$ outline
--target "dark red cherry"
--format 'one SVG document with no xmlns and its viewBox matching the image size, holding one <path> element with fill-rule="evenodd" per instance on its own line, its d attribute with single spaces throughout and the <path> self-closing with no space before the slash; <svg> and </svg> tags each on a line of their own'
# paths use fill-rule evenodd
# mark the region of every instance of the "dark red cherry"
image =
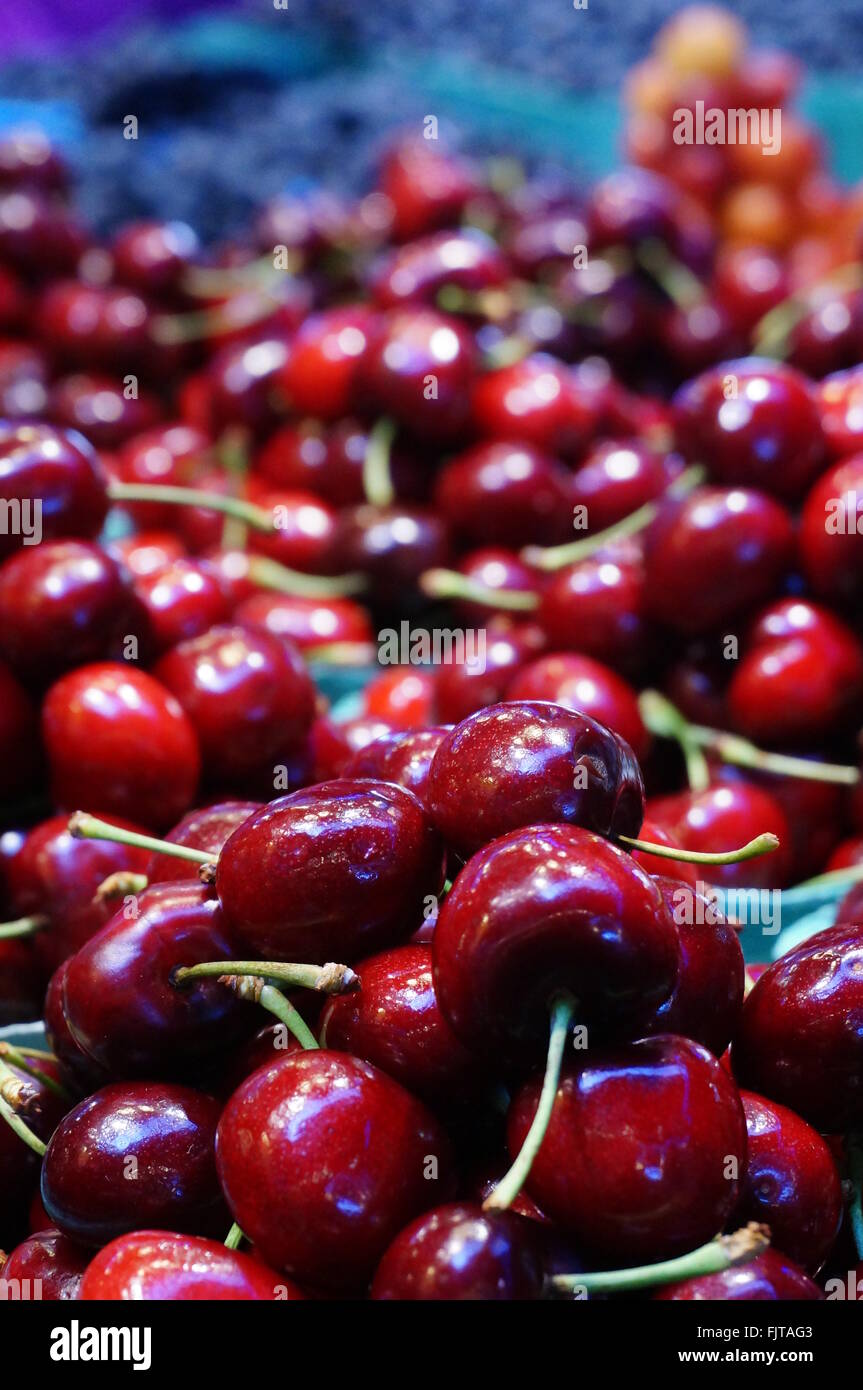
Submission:
<svg viewBox="0 0 863 1390">
<path fill-rule="evenodd" d="M 215 625 L 225 622 L 230 616 L 230 605 L 217 573 L 206 560 L 182 557 L 135 579 L 134 591 L 147 613 L 150 638 L 157 653 L 161 653 L 186 640 L 199 636 Z"/>
<path fill-rule="evenodd" d="M 177 701 L 161 682 L 127 664 L 99 663 L 68 673 L 52 686 L 43 702 L 42 727 L 56 804 L 70 811 L 81 809 L 123 816 L 158 830 L 172 823 L 190 806 L 198 782 L 200 755 L 195 731 Z"/>
<path fill-rule="evenodd" d="M 223 1244 L 194 1235 L 184 1235 L 159 1231 L 137 1230 L 112 1241 L 91 1259 L 81 1284 L 79 1297 L 83 1301 L 273 1301 L 296 1301 L 305 1298 L 300 1289 L 283 1275 L 267 1268 L 260 1260 L 227 1248 Z"/>
<path fill-rule="evenodd" d="M 703 487 L 683 498 L 664 502 L 645 537 L 645 572 L 648 609 L 654 618 L 675 629 L 692 636 L 740 616 L 775 594 L 793 561 L 794 533 L 791 519 L 783 506 L 767 495 L 752 490 Z"/>
<path fill-rule="evenodd" d="M 373 597 L 384 603 L 403 605 L 409 600 L 420 576 L 428 569 L 447 565 L 450 557 L 448 532 L 444 520 L 431 508 L 396 504 L 388 508 L 365 504 L 343 510 L 334 539 L 334 549 L 346 571 L 364 573 L 369 581 Z"/>
<path fill-rule="evenodd" d="M 75 1300 L 80 1298 L 82 1277 L 90 1259 L 91 1251 L 78 1246 L 55 1229 L 46 1229 L 30 1236 L 13 1250 L 3 1267 L 2 1276 L 5 1281 L 26 1281 L 31 1290 L 38 1288 L 38 1293 L 31 1292 L 30 1296 L 49 1301 Z"/>
<path fill-rule="evenodd" d="M 606 529 L 662 494 L 680 473 L 684 467 L 678 455 L 650 450 L 640 440 L 603 440 L 591 448 L 572 477 L 570 484 L 570 498 L 572 505 L 586 508 L 589 530 L 595 532 Z"/>
<path fill-rule="evenodd" d="M 108 552 L 118 558 L 135 577 L 148 575 L 165 565 L 169 565 L 186 555 L 185 547 L 179 537 L 169 531 L 135 532 L 106 545 Z"/>
<path fill-rule="evenodd" d="M 27 1228 L 27 1208 L 33 1193 L 38 1187 L 40 1166 L 39 1159 L 4 1120 L 0 1129 L 0 1239 L 7 1248 L 24 1238 Z M 46 1143 L 69 1105 L 63 1100 L 43 1082 L 19 1070 L 9 1062 L 12 1078 L 4 1089 L 4 1095 L 19 1117 L 38 1138 Z M 42 1068 L 57 1080 L 58 1072 L 54 1065 L 43 1061 Z"/>
<path fill-rule="evenodd" d="M 594 407 L 573 373 L 551 356 L 536 353 L 512 365 L 492 370 L 479 377 L 473 391 L 472 416 L 474 427 L 480 435 L 491 439 L 518 440 L 548 454 L 572 457 L 578 454 L 593 433 L 597 422 Z"/>
<path fill-rule="evenodd" d="M 628 743 L 639 760 L 643 760 L 649 748 L 650 737 L 642 721 L 634 689 L 614 671 L 591 658 L 574 653 L 564 653 L 544 656 L 521 668 L 506 691 L 507 699 L 514 701 L 546 701 L 584 714 L 611 729 Z"/>
<path fill-rule="evenodd" d="M 27 187 L 58 193 L 64 192 L 68 182 L 68 172 L 62 158 L 43 132 L 37 128 L 26 127 L 9 131 L 0 142 L 0 186 L 15 188 Z"/>
<path fill-rule="evenodd" d="M 52 970 L 82 945 L 113 915 L 116 905 L 95 898 L 98 887 L 110 875 L 121 872 L 142 873 L 149 859 L 146 851 L 118 843 L 74 838 L 68 830 L 68 816 L 62 815 L 44 821 L 29 832 L 22 848 L 8 867 L 7 876 L 14 911 L 20 916 L 45 915 L 49 926 L 38 933 L 35 944 L 39 956 Z M 113 818 L 112 822 L 132 831 L 139 829 L 130 823 Z"/>
<path fill-rule="evenodd" d="M 24 548 L 0 565 L 0 653 L 17 672 L 36 682 L 51 680 L 64 671 L 107 656 L 120 656 L 129 636 L 147 648 L 149 636 L 147 614 L 122 566 L 96 544 L 74 541 L 57 541 Z"/>
<path fill-rule="evenodd" d="M 594 1033 L 617 1038 L 632 1036 L 672 989 L 679 965 L 675 928 L 656 883 L 616 846 L 575 825 L 530 824 L 488 844 L 470 859 L 442 904 L 433 938 L 434 980 L 440 1007 L 459 1037 L 480 1054 L 522 1067 L 544 1054 L 548 1036 L 548 1004 L 556 991 L 568 991 L 577 999 L 577 1021 Z"/>
<path fill-rule="evenodd" d="M 749 333 L 764 316 L 790 295 L 790 281 L 781 256 L 763 247 L 731 244 L 720 249 L 715 265 L 712 288 L 715 297 L 722 304 L 734 327 L 740 333 Z"/>
<path fill-rule="evenodd" d="M 189 485 L 209 461 L 210 440 L 203 431 L 183 422 L 173 422 L 133 437 L 122 446 L 116 458 L 116 472 L 121 481 L 128 483 L 166 485 Z M 124 503 L 124 508 L 134 519 L 138 529 L 171 529 L 177 522 L 177 506 L 155 502 Z"/>
<path fill-rule="evenodd" d="M 488 628 L 489 617 L 499 617 L 511 623 L 512 613 L 508 606 L 508 599 L 514 594 L 532 596 L 537 594 L 542 583 L 536 571 L 523 562 L 514 551 L 498 546 L 471 550 L 459 560 L 457 567 L 458 572 L 490 593 L 487 601 L 480 602 L 456 597 L 452 600 L 454 610 L 466 625 Z M 494 598 L 499 594 L 499 602 Z"/>
<path fill-rule="evenodd" d="M 373 270 L 370 286 L 373 301 L 383 309 L 394 308 L 407 303 L 447 306 L 446 293 L 454 288 L 471 294 L 504 285 L 510 273 L 507 261 L 491 238 L 484 232 L 471 226 L 461 229 L 436 233 L 410 242 L 389 252 Z"/>
<path fill-rule="evenodd" d="M 267 440 L 255 455 L 254 464 L 255 475 L 274 487 L 314 493 L 328 501 L 336 503 L 360 501 L 362 496 L 362 458 L 351 473 L 351 481 L 357 483 L 356 490 L 352 487 L 348 497 L 331 496 L 327 488 L 329 476 L 327 438 L 324 426 L 316 419 L 282 424 Z"/>
<path fill-rule="evenodd" d="M 782 599 L 761 612 L 748 637 L 747 647 L 732 676 L 728 694 L 729 707 L 735 727 L 758 743 L 811 745 L 814 736 L 822 738 L 847 730 L 857 718 L 863 687 L 863 646 L 852 629 L 827 609 L 802 599 Z"/>
<path fill-rule="evenodd" d="M 495 705 L 471 715 L 448 733 L 435 755 L 428 781 L 428 801 L 433 819 L 448 845 L 464 858 L 508 831 L 538 823 L 567 822 L 607 835 L 637 835 L 644 813 L 643 785 L 638 765 L 629 746 L 616 734 L 587 715 L 550 703 L 522 701 Z"/>
<path fill-rule="evenodd" d="M 817 475 L 824 458 L 824 442 L 814 392 L 807 379 L 794 369 L 766 358 L 732 359 L 712 367 L 680 389 L 674 399 L 677 443 L 688 460 L 706 465 L 714 481 L 722 485 L 760 488 L 782 499 L 797 500 Z"/>
<path fill-rule="evenodd" d="M 363 400 L 358 386 L 362 360 L 375 324 L 375 317 L 369 306 L 357 304 L 327 309 L 306 318 L 292 342 L 286 362 L 279 375 L 279 381 L 296 413 L 328 420 L 336 420 L 351 413 Z"/>
<path fill-rule="evenodd" d="M 832 374 L 816 385 L 816 399 L 828 453 L 831 458 L 842 460 L 857 453 L 863 446 L 863 367 L 857 366 Z"/>
<path fill-rule="evenodd" d="M 323 963 L 332 960 L 348 962 L 407 937 L 421 919 L 424 900 L 442 887 L 442 854 L 440 842 L 415 795 L 393 784 L 361 779 L 340 779 L 303 790 L 275 801 L 250 817 L 229 839 L 218 861 L 216 885 L 228 921 L 246 948 L 267 958 Z"/>
<path fill-rule="evenodd" d="M 852 603 L 863 595 L 863 452 L 846 459 L 828 469 L 816 482 L 804 502 L 800 526 L 800 547 L 803 569 L 814 592 L 825 599 L 840 603 Z"/>
<path fill-rule="evenodd" d="M 114 238 L 111 247 L 114 279 L 148 296 L 171 297 L 180 289 L 182 278 L 192 261 L 198 254 L 200 246 L 196 233 L 185 222 L 148 220 L 127 223 Z"/>
<path fill-rule="evenodd" d="M 345 764 L 342 774 L 350 778 L 374 778 L 381 781 L 398 783 L 412 791 L 423 805 L 427 806 L 428 779 L 432 761 L 448 731 L 444 725 L 387 734 L 375 739 L 353 754 Z"/>
<path fill-rule="evenodd" d="M 836 923 L 863 923 L 863 888 L 859 882 L 852 886 L 841 901 L 837 910 Z"/>
<path fill-rule="evenodd" d="M 186 1078 L 195 1076 L 210 1059 L 225 1056 L 254 1023 L 255 1012 L 214 979 L 200 979 L 180 988 L 173 983 L 175 970 L 183 966 L 235 957 L 218 901 L 199 884 L 175 881 L 147 889 L 133 903 L 120 908 L 104 928 L 80 948 L 67 966 L 63 986 L 64 1015 L 72 1036 L 90 1058 L 116 1078 L 161 1076 Z"/>
<path fill-rule="evenodd" d="M 251 548 L 278 561 L 289 568 L 310 573 L 330 573 L 342 563 L 336 547 L 337 516 L 335 510 L 312 493 L 259 488 L 252 479 L 248 489 L 248 498 L 273 516 L 275 532 L 257 534 L 251 542 Z"/>
<path fill-rule="evenodd" d="M 151 334 L 151 314 L 145 299 L 131 290 L 113 286 L 84 284 L 77 279 L 54 281 L 43 291 L 36 304 L 33 325 L 37 339 L 45 346 L 57 367 L 68 370 L 74 368 L 99 371 L 135 372 L 150 366 L 155 355 L 155 344 Z"/>
<path fill-rule="evenodd" d="M 809 1277 L 778 1250 L 768 1248 L 754 1259 L 713 1274 L 698 1277 L 665 1286 L 653 1295 L 654 1300 L 666 1301 L 819 1301 L 825 1296 Z"/>
<path fill-rule="evenodd" d="M 863 835 L 858 834 L 849 837 L 838 844 L 824 866 L 827 871 L 850 868 L 863 864 Z"/>
<path fill-rule="evenodd" d="M 39 784 L 40 755 L 39 724 L 37 714 L 26 692 L 6 666 L 0 663 L 0 802 L 6 802 Z"/>
<path fill-rule="evenodd" d="M 523 664 L 539 654 L 545 645 L 541 631 L 533 624 L 514 625 L 507 620 L 489 625 L 486 634 L 485 658 L 483 662 L 442 665 L 437 672 L 436 700 L 439 719 L 449 723 L 457 723 L 476 711 L 501 701 L 513 676 Z"/>
<path fill-rule="evenodd" d="M 208 376 L 210 387 L 210 417 L 216 434 L 232 425 L 245 426 L 256 435 L 266 433 L 277 421 L 276 399 L 280 375 L 288 358 L 288 345 L 282 337 L 264 337 L 258 341 L 244 341 L 223 348 L 208 366 Z"/>
<path fill-rule="evenodd" d="M 726 688 L 731 672 L 729 668 L 731 664 L 723 655 L 723 647 L 714 640 L 708 639 L 688 645 L 680 659 L 673 663 L 667 672 L 663 689 L 677 708 L 692 722 L 720 729 L 727 728 L 730 722 L 725 697 Z"/>
<path fill-rule="evenodd" d="M 48 397 L 48 364 L 44 354 L 32 345 L 12 340 L 0 339 L 0 409 L 4 418 L 10 422 L 21 420 L 29 422 L 45 413 Z"/>
<path fill-rule="evenodd" d="M 779 848 L 756 859 L 722 865 L 703 865 L 702 876 L 709 882 L 729 887 L 781 888 L 786 885 L 791 867 L 790 832 L 785 814 L 777 800 L 755 783 L 736 780 L 714 784 L 702 792 L 686 792 L 658 799 L 648 804 L 648 814 L 686 850 L 708 853 L 724 852 L 746 843 L 766 832 L 776 835 L 780 842 Z"/>
<path fill-rule="evenodd" d="M 718 1058 L 722 1055 L 735 1035 L 743 1002 L 745 971 L 743 953 L 734 927 L 729 924 L 715 901 L 705 894 L 703 883 L 700 891 L 676 878 L 662 877 L 655 880 L 677 928 L 680 956 L 678 976 L 671 994 L 658 1007 L 644 1030 L 649 1035 L 669 1033 L 690 1038 L 706 1047 Z M 668 874 L 676 872 L 673 862 L 666 860 Z"/>
<path fill-rule="evenodd" d="M 71 214 L 58 204 L 57 200 L 35 189 L 21 187 L 0 193 L 0 261 L 33 278 L 72 273 L 87 245 L 87 237 Z"/>
<path fill-rule="evenodd" d="M 215 1099 L 187 1087 L 148 1081 L 112 1084 L 90 1096 L 68 1113 L 54 1132 L 43 1161 L 41 1188 L 44 1207 L 63 1235 L 83 1244 L 100 1246 L 129 1231 L 150 1227 L 193 1232 L 212 1226 L 223 1205 L 215 1168 L 214 1143 L 220 1107 Z"/>
<path fill-rule="evenodd" d="M 0 426 L 0 497 L 7 504 L 20 506 L 20 524 L 17 532 L 10 525 L 0 537 L 0 555 L 6 555 L 19 548 L 28 534 L 40 541 L 71 537 L 91 538 L 99 533 L 107 511 L 106 477 L 95 452 L 80 435 L 44 424 L 4 422 Z"/>
<path fill-rule="evenodd" d="M 387 155 L 380 173 L 379 188 L 389 201 L 392 211 L 392 235 L 396 241 L 406 241 L 442 227 L 456 226 L 465 206 L 480 190 L 474 171 L 464 162 L 447 151 L 439 151 L 422 139 L 403 143 Z"/>
<path fill-rule="evenodd" d="M 437 1208 L 418 1218 L 395 1238 L 380 1262 L 370 1291 L 373 1301 L 519 1301 L 539 1299 L 542 1292 L 545 1274 L 536 1234 L 527 1218 L 510 1211 L 484 1211 L 478 1206 L 463 1203 Z"/>
<path fill-rule="evenodd" d="M 741 1097 L 746 1117 L 748 1144 L 747 1169 L 739 1204 L 730 1224 L 739 1226 L 750 1220 L 768 1224 L 774 1244 L 810 1274 L 818 1272 L 836 1242 L 843 1211 L 842 1186 L 837 1166 L 827 1142 L 809 1125 L 787 1107 L 742 1090 Z"/>
<path fill-rule="evenodd" d="M 565 1063 L 549 1126 L 528 1178 L 528 1190 L 554 1221 L 601 1261 L 622 1264 L 662 1260 L 696 1248 L 722 1228 L 736 1206 L 746 1162 L 746 1129 L 742 1106 L 732 1079 L 708 1050 L 687 1039 L 665 1034 L 605 1052 L 590 1049 L 583 1060 Z M 512 1100 L 507 1127 L 511 1154 L 519 1152 L 537 1107 L 541 1080 L 536 1077 L 525 1084 Z"/>
<path fill-rule="evenodd" d="M 161 659 L 154 673 L 180 703 L 198 735 L 208 779 L 222 785 L 238 785 L 258 777 L 273 782 L 274 766 L 299 745 L 311 724 L 314 711 L 314 686 L 297 651 L 286 641 L 261 630 L 238 626 L 217 626 L 179 645 Z"/>
<path fill-rule="evenodd" d="M 254 812 L 262 808 L 258 802 L 225 801 L 189 811 L 164 837 L 166 841 L 206 852 L 218 854 L 232 833 Z M 199 864 L 155 851 L 145 862 L 143 870 L 151 886 L 157 883 L 185 880 L 198 883 Z M 83 841 L 78 843 L 97 845 L 102 842 Z"/>
<path fill-rule="evenodd" d="M 632 857 L 644 871 L 656 878 L 663 878 L 671 876 L 694 889 L 699 881 L 700 866 L 682 861 L 672 861 L 667 858 L 641 850 L 633 850 Z M 638 835 L 642 840 L 674 849 L 681 849 L 682 845 L 676 839 L 665 827 L 647 816 L 643 822 Z"/>
<path fill-rule="evenodd" d="M 625 167 L 607 176 L 593 188 L 587 207 L 588 231 L 591 246 L 597 248 L 625 245 L 635 248 L 646 239 L 658 239 L 673 245 L 678 234 L 681 197 L 674 184 L 659 175 L 641 168 Z"/>
<path fill-rule="evenodd" d="M 530 543 L 549 545 L 564 541 L 572 535 L 571 479 L 560 464 L 529 445 L 499 439 L 477 445 L 448 461 L 437 475 L 434 495 L 435 505 L 454 533 L 469 545 L 499 545 L 517 548 Z"/>
<path fill-rule="evenodd" d="M 452 1108 L 474 1100 L 487 1077 L 472 1053 L 460 1042 L 441 1013 L 433 987 L 431 947 L 420 943 L 391 949 L 357 964 L 360 989 L 328 1000 L 321 1016 L 319 1037 L 322 1046 L 346 1052 L 370 1062 L 429 1103 Z"/>
<path fill-rule="evenodd" d="M 786 953 L 763 973 L 745 1000 L 740 1028 L 731 1050 L 734 1073 L 743 1087 L 789 1107 L 819 1130 L 833 1132 L 858 1124 L 863 1116 L 863 1074 L 860 1057 L 863 1041 L 857 1024 L 863 993 L 863 927 L 853 924 L 840 924 L 814 935 Z"/>
<path fill-rule="evenodd" d="M 218 1126 L 217 1147 L 218 1173 L 234 1218 L 267 1261 L 313 1287 L 338 1291 L 362 1290 L 394 1236 L 422 1211 L 449 1199 L 452 1193 L 450 1141 L 428 1110 L 395 1081 L 361 1059 L 327 1049 L 289 1054 L 250 1076 L 230 1098 Z"/>
<path fill-rule="evenodd" d="M 287 638 L 302 651 L 313 653 L 315 648 L 344 643 L 365 646 L 373 643 L 374 635 L 368 614 L 358 602 L 344 598 L 311 598 L 306 596 L 259 592 L 244 599 L 234 611 L 235 620 L 245 627 L 261 627 L 278 638 Z"/>
<path fill-rule="evenodd" d="M 647 592 L 642 557 L 633 546 L 595 554 L 554 573 L 545 585 L 536 619 L 546 636 L 548 644 L 554 650 L 576 650 L 627 674 L 639 675 L 653 649 L 654 641 L 646 611 Z"/>
<path fill-rule="evenodd" d="M 60 378 L 52 388 L 49 401 L 50 418 L 66 430 L 79 431 L 97 450 L 114 450 L 135 436 L 154 427 L 160 419 L 161 411 L 157 397 L 142 388 L 131 394 L 123 380 L 104 375 L 82 373 Z"/>
<path fill-rule="evenodd" d="M 70 956 L 54 972 L 49 982 L 42 1010 L 48 1044 L 56 1058 L 62 1079 L 70 1086 L 76 1094 L 89 1093 L 107 1083 L 111 1078 L 95 1061 L 86 1054 L 70 1032 L 65 1013 L 64 996 L 65 982 Z M 44 1224 L 49 1224 L 46 1216 Z"/>
<path fill-rule="evenodd" d="M 406 430 L 420 437 L 444 441 L 459 437 L 468 425 L 471 386 L 476 368 L 476 349 L 471 335 L 460 321 L 424 307 L 406 307 L 385 312 L 370 332 L 368 345 L 362 357 L 358 382 L 364 404 L 394 417 Z"/>
<path fill-rule="evenodd" d="M 363 705 L 367 714 L 384 719 L 397 729 L 421 731 L 433 721 L 436 685 L 436 676 L 432 669 L 419 669 L 414 666 L 395 666 L 385 669 L 368 683 L 363 692 Z M 386 778 L 382 780 L 401 780 Z"/>
</svg>

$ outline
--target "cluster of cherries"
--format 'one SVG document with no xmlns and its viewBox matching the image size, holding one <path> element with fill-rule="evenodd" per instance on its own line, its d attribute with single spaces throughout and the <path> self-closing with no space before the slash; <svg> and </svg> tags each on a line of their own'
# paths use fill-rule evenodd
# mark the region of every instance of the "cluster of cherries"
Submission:
<svg viewBox="0 0 863 1390">
<path fill-rule="evenodd" d="M 786 106 L 795 78 L 784 59 L 748 53 L 736 22 L 713 9 L 678 15 L 631 84 L 630 166 L 587 193 L 472 166 L 419 139 L 393 149 L 373 191 L 353 205 L 322 195 L 267 206 L 247 241 L 205 251 L 181 224 L 133 224 L 102 246 L 75 224 L 63 162 L 42 137 L 23 133 L 0 142 L 0 796 L 0 1024 L 44 1019 L 50 1051 L 0 1042 L 0 1233 L 7 1279 L 40 1279 L 42 1298 L 515 1299 L 624 1296 L 643 1289 L 662 1299 L 815 1299 L 863 1263 L 863 1039 L 863 793 L 860 785 L 863 414 L 858 205 L 834 189 L 834 216 L 815 216 L 826 178 L 813 135 L 789 113 L 783 155 L 664 145 L 670 113 L 688 100 Z M 736 925 L 717 908 L 713 888 L 780 890 L 825 871 L 848 889 L 835 925 L 766 966 L 745 967 Z M 385 668 L 367 683 L 352 718 L 334 719 L 311 672 L 371 661 L 385 625 L 481 638 L 473 660 Z M 752 213 L 756 162 L 783 206 L 781 237 Z"/>
</svg>

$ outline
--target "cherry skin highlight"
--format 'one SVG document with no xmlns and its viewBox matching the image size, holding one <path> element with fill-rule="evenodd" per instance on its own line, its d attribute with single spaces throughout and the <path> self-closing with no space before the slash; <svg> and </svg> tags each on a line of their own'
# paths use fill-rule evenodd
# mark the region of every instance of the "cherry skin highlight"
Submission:
<svg viewBox="0 0 863 1390">
<path fill-rule="evenodd" d="M 82 1301 L 297 1301 L 305 1298 L 300 1289 L 283 1275 L 267 1268 L 258 1260 L 196 1235 L 186 1235 L 153 1230 L 138 1230 L 114 1239 L 93 1257 L 86 1269 L 79 1296 Z"/>
<path fill-rule="evenodd" d="M 373 1301 L 525 1301 L 540 1298 L 545 1275 L 536 1235 L 528 1219 L 510 1211 L 482 1211 L 479 1207 L 463 1203 L 437 1208 L 419 1217 L 395 1238 L 379 1265 L 370 1291 Z"/>
</svg>

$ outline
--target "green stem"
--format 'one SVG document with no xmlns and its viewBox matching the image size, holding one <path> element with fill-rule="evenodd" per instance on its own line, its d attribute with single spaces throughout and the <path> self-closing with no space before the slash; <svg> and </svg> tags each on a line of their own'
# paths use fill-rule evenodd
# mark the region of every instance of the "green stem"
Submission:
<svg viewBox="0 0 863 1390">
<path fill-rule="evenodd" d="M 154 837 L 126 830 L 82 812 L 76 812 L 69 820 L 68 828 L 73 837 L 109 841 L 149 850 L 204 865 L 217 862 L 218 854 L 198 850 Z"/>
<path fill-rule="evenodd" d="M 33 935 L 48 925 L 48 918 L 40 913 L 29 916 L 25 916 L 15 920 L 0 924 L 0 940 L 27 937 Z"/>
<path fill-rule="evenodd" d="M 371 665 L 375 662 L 377 650 L 371 643 L 353 642 L 333 642 L 306 647 L 304 653 L 306 659 L 335 667 L 357 665 L 364 666 Z"/>
<path fill-rule="evenodd" d="M 737 849 L 724 852 L 708 853 L 674 848 L 622 835 L 615 837 L 631 848 L 636 849 L 664 858 L 690 863 L 710 865 L 722 865 L 742 862 L 775 851 L 779 846 L 780 842 L 777 836 L 770 832 L 765 832 Z"/>
<path fill-rule="evenodd" d="M 71 1100 L 70 1094 L 66 1088 L 53 1077 L 40 1068 L 34 1065 L 27 1055 L 12 1044 L 7 1042 L 0 1042 L 0 1059 L 35 1079 L 63 1100 Z"/>
<path fill-rule="evenodd" d="M 290 988 L 304 988 L 327 994 L 337 994 L 355 989 L 359 983 L 358 976 L 347 966 L 331 963 L 316 965 L 257 960 L 204 962 L 176 969 L 173 973 L 173 983 L 181 987 L 196 979 L 227 976 L 249 976 L 278 981 L 280 985 Z"/>
<path fill-rule="evenodd" d="M 240 1226 L 235 1221 L 232 1225 L 227 1237 L 224 1242 L 226 1248 L 232 1250 L 238 1250 L 242 1242 L 246 1238 Z"/>
<path fill-rule="evenodd" d="M 248 567 L 248 576 L 251 581 L 262 588 L 290 595 L 322 599 L 347 596 L 364 591 L 368 583 L 362 573 L 351 573 L 335 576 L 318 576 L 296 571 L 268 557 L 255 555 L 250 557 Z"/>
<path fill-rule="evenodd" d="M 373 506 L 383 508 L 391 506 L 395 500 L 395 496 L 390 463 L 391 447 L 396 434 L 396 423 L 388 418 L 381 418 L 376 423 L 369 434 L 362 472 L 363 489 L 367 502 Z"/>
<path fill-rule="evenodd" d="M 317 1050 L 319 1045 L 313 1034 L 297 1010 L 283 994 L 273 986 L 265 985 L 261 991 L 259 999 L 260 1004 L 282 1022 L 305 1050 Z"/>
<path fill-rule="evenodd" d="M 557 1093 L 565 1045 L 576 1012 L 576 1002 L 570 995 L 562 993 L 552 1001 L 550 1013 L 550 1035 L 545 1072 L 537 1109 L 520 1151 L 510 1168 L 483 1204 L 484 1209 L 506 1210 L 517 1197 L 528 1177 L 535 1158 L 542 1144 L 550 1121 Z"/>
<path fill-rule="evenodd" d="M 530 591 L 491 588 L 457 571 L 444 568 L 434 568 L 423 573 L 419 582 L 421 590 L 429 597 L 445 599 L 456 599 L 506 611 L 531 611 L 537 608 L 540 600 L 538 594 Z"/>
<path fill-rule="evenodd" d="M 47 1145 L 33 1133 L 23 1120 L 19 1117 L 13 1108 L 1 1094 L 0 1096 L 0 1116 L 20 1139 L 35 1153 L 41 1158 L 46 1151 Z"/>
<path fill-rule="evenodd" d="M 258 531 L 272 533 L 275 528 L 272 514 L 259 506 L 243 500 L 206 490 L 159 484 L 134 484 L 112 481 L 108 487 L 108 495 L 111 500 L 119 503 L 132 502 L 148 502 L 204 508 L 236 518 Z"/>
<path fill-rule="evenodd" d="M 644 1266 L 612 1271 L 553 1276 L 549 1282 L 551 1288 L 563 1292 L 584 1291 L 588 1293 L 616 1293 L 658 1286 L 712 1274 L 753 1260 L 769 1246 L 769 1234 L 766 1227 L 752 1223 L 729 1236 L 720 1236 L 686 1255 Z"/>
<path fill-rule="evenodd" d="M 675 305 L 685 311 L 705 302 L 705 292 L 703 284 L 687 266 L 672 256 L 664 242 L 657 238 L 649 238 L 639 243 L 635 251 L 635 261 L 650 277 L 656 281 Z"/>
</svg>

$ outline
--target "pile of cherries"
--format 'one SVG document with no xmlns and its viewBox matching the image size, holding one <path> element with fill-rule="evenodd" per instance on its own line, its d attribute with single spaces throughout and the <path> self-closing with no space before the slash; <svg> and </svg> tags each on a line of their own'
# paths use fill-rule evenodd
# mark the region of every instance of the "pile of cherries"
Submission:
<svg viewBox="0 0 863 1390">
<path fill-rule="evenodd" d="M 796 75 L 784 57 L 748 51 L 738 23 L 720 10 L 678 14 L 629 86 L 628 166 L 587 192 L 461 161 L 420 137 L 392 148 L 373 191 L 353 205 L 321 194 L 266 206 L 246 241 L 204 250 L 186 225 L 139 222 L 102 245 L 75 222 L 62 158 L 33 132 L 0 141 L 0 926 L 0 1024 L 45 1020 L 46 1049 L 0 1042 L 0 1234 L 6 1279 L 40 1279 L 43 1299 L 135 1299 L 819 1299 L 863 1275 L 863 791 L 861 787 L 863 499 L 863 204 L 823 172 L 816 137 L 790 110 Z M 846 891 L 834 924 L 767 965 L 744 966 L 738 927 L 717 906 L 715 888 L 779 891 L 823 875 Z M 669 143 L 672 111 L 692 100 L 784 108 L 782 155 Z M 314 681 L 322 670 L 373 664 L 384 630 L 477 638 L 473 659 L 378 669 L 349 719 L 335 717 Z"/>
</svg>

